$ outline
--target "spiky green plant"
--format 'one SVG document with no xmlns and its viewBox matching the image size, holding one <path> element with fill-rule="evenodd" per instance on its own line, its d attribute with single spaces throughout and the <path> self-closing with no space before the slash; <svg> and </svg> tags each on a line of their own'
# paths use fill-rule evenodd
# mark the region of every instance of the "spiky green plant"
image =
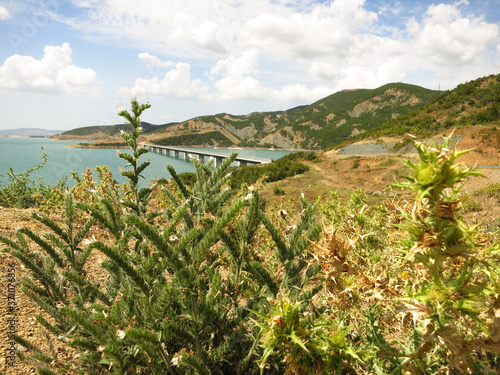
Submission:
<svg viewBox="0 0 500 375">
<path fill-rule="evenodd" d="M 491 329 L 498 330 L 496 319 L 491 313 L 499 294 L 500 273 L 497 265 L 500 244 L 482 244 L 481 234 L 477 226 L 469 226 L 458 213 L 461 185 L 468 177 L 480 175 L 475 169 L 456 163 L 456 158 L 463 153 L 450 148 L 451 134 L 440 145 L 432 146 L 419 142 L 414 142 L 420 157 L 420 162 L 403 161 L 412 172 L 405 180 L 393 186 L 412 191 L 416 198 L 412 209 L 403 211 L 407 221 L 399 227 L 407 232 L 408 238 L 404 256 L 406 260 L 413 268 L 425 271 L 423 279 L 418 277 L 404 299 L 406 306 L 404 310 L 411 314 L 417 323 L 413 332 L 414 336 L 413 343 L 408 348 L 407 358 L 400 367 L 414 373 L 440 371 L 444 366 L 460 372 L 479 371 L 475 358 L 477 351 L 491 350 Z"/>
</svg>

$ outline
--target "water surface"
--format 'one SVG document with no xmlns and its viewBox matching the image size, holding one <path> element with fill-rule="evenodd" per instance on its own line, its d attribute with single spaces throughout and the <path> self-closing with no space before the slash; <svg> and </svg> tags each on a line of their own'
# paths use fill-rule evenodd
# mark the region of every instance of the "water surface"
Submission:
<svg viewBox="0 0 500 375">
<path fill-rule="evenodd" d="M 120 174 L 120 170 L 124 168 L 126 161 L 118 157 L 116 149 L 94 149 L 69 147 L 78 141 L 58 141 L 42 138 L 26 138 L 0 137 L 0 185 L 8 182 L 6 175 L 11 166 L 16 173 L 20 173 L 42 162 L 42 147 L 48 155 L 48 161 L 44 168 L 32 174 L 32 178 L 42 177 L 44 182 L 50 185 L 55 185 L 59 179 L 69 178 L 72 170 L 81 175 L 88 166 L 93 169 L 97 166 L 107 165 L 112 172 L 114 177 L 121 181 L 125 180 Z M 172 165 L 178 173 L 194 172 L 194 168 L 191 162 L 150 152 L 141 157 L 144 161 L 149 159 L 151 164 L 143 173 L 147 181 L 171 177 L 166 168 L 168 164 Z M 275 160 L 291 152 L 289 151 L 216 149 L 216 153 L 228 153 L 236 152 L 240 155 L 260 157 Z M 199 150 L 213 150 L 213 148 L 195 148 Z M 119 151 L 132 152 L 128 148 Z"/>
</svg>

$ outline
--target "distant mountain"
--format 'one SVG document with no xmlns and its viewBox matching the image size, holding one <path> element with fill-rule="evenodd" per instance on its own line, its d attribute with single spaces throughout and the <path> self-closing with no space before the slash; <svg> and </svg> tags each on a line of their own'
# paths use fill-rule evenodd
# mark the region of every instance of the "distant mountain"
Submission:
<svg viewBox="0 0 500 375">
<path fill-rule="evenodd" d="M 82 127 L 63 132 L 62 131 L 61 138 L 73 136 L 92 136 L 94 135 L 119 136 L 121 131 L 129 131 L 132 129 L 132 125 L 128 124 L 118 124 L 114 125 L 101 125 Z M 142 122 L 143 133 L 147 134 L 148 133 L 161 128 L 167 127 L 172 124 L 155 125 L 147 122 Z"/>
<path fill-rule="evenodd" d="M 62 130 L 51 130 L 35 128 L 20 128 L 18 129 L 12 129 L 0 130 L 0 136 L 8 136 L 29 137 L 50 137 L 63 132 Z"/>
</svg>

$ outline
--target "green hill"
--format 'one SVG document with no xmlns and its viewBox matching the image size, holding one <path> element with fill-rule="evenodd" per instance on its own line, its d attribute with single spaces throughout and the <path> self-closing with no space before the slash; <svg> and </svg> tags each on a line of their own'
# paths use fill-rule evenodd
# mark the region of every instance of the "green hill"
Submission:
<svg viewBox="0 0 500 375">
<path fill-rule="evenodd" d="M 413 112 L 398 117 L 386 122 L 366 135 L 374 137 L 384 135 L 401 135 L 407 133 L 423 136 L 431 135 L 442 130 L 469 125 L 478 125 L 490 123 L 496 124 L 500 122 L 500 74 L 483 77 L 457 86 L 454 90 L 444 91 L 429 104 Z"/>
<path fill-rule="evenodd" d="M 132 129 L 132 125 L 128 124 L 119 124 L 115 125 L 101 125 L 82 127 L 63 132 L 61 135 L 66 136 L 90 136 L 94 134 L 105 134 L 109 136 L 118 136 L 122 130 L 127 132 Z M 156 125 L 145 122 L 141 122 L 144 133 L 149 133 L 155 130 L 169 126 L 172 124 Z"/>
<path fill-rule="evenodd" d="M 439 92 L 412 85 L 401 83 L 391 83 L 375 89 L 346 90 L 333 94 L 310 105 L 297 107 L 286 111 L 270 112 L 257 112 L 241 116 L 236 116 L 224 113 L 208 116 L 197 117 L 168 128 L 163 128 L 153 132 L 158 143 L 172 143 L 168 140 L 174 137 L 177 142 L 180 134 L 194 137 L 194 133 L 207 132 L 228 132 L 238 139 L 238 147 L 268 147 L 306 149 L 323 149 L 333 146 L 361 133 L 370 131 L 386 121 L 424 106 L 438 96 Z M 189 139 L 181 145 L 193 144 Z"/>
</svg>

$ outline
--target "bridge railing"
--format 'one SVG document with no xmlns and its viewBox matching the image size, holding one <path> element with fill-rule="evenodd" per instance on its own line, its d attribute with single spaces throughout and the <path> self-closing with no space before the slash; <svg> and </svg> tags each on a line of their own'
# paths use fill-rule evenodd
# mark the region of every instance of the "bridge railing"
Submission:
<svg viewBox="0 0 500 375">
<path fill-rule="evenodd" d="M 230 155 L 211 151 L 201 151 L 171 146 L 166 146 L 144 143 L 143 142 L 142 147 L 147 148 L 149 151 L 184 160 L 189 160 L 192 158 L 196 158 L 204 162 L 210 160 L 214 160 L 216 166 L 218 166 Z M 251 157 L 239 156 L 235 159 L 239 166 L 253 164 L 262 164 L 271 162 L 271 160 Z"/>
</svg>

